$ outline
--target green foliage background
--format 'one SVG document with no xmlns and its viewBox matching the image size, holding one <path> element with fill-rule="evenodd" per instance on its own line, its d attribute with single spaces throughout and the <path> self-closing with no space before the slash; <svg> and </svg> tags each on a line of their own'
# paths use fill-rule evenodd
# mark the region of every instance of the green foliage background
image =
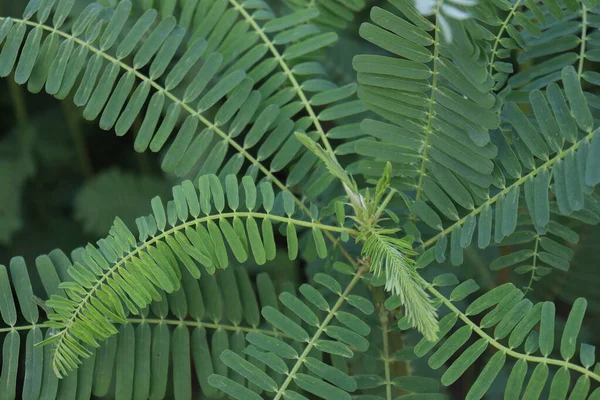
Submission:
<svg viewBox="0 0 600 400">
<path fill-rule="evenodd" d="M 62 256 L 53 249 L 62 249 L 66 253 L 96 241 L 107 234 L 117 216 L 133 231 L 136 218 L 155 212 L 149 201 L 157 195 L 164 200 L 172 198 L 171 188 L 183 179 L 160 169 L 164 153 L 134 152 L 134 134 L 118 137 L 99 128 L 97 121 L 87 122 L 70 98 L 62 102 L 46 94 L 31 94 L 11 78 L 0 80 L 0 113 L 3 122 L 0 134 L 0 258 L 7 266 L 13 257 L 23 256 L 32 279 L 33 293 L 43 297 L 45 287 L 35 271 L 39 255 L 50 254 L 53 263 Z M 446 188 L 433 169 L 437 182 L 416 174 L 404 162 L 409 153 L 392 160 L 393 171 L 409 171 L 406 176 L 393 175 L 392 187 L 424 203 L 420 212 L 408 210 L 413 201 L 395 197 L 388 210 L 401 216 L 403 230 L 423 243 L 437 243 L 425 258 L 429 265 L 419 273 L 430 282 L 437 278 L 440 292 L 449 298 L 455 279 L 443 274 L 454 273 L 460 282 L 472 280 L 482 288 L 478 293 L 463 285 L 464 295 L 456 294 L 458 308 L 466 309 L 479 295 L 508 283 L 524 289 L 531 302 L 555 302 L 557 332 L 561 332 L 577 297 L 587 298 L 587 312 L 577 341 L 597 345 L 600 328 L 600 300 L 597 245 L 600 217 L 595 188 L 589 195 L 585 209 L 573 218 L 560 215 L 554 202 L 552 221 L 577 233 L 577 240 L 563 236 L 560 244 L 538 236 L 529 215 L 523 189 L 518 214 L 518 231 L 481 250 L 474 245 L 458 251 L 453 236 L 439 233 L 434 224 L 438 219 L 445 229 L 470 213 L 458 205 L 455 196 L 445 213 L 436 201 L 432 207 L 432 186 Z M 61 382 L 57 398 L 128 398 L 119 377 L 127 364 L 126 347 L 158 326 L 168 326 L 175 340 L 189 341 L 192 334 L 202 335 L 200 318 L 209 334 L 214 372 L 246 384 L 218 358 L 225 347 L 239 353 L 247 344 L 242 335 L 258 328 L 227 315 L 227 296 L 232 293 L 228 282 L 250 282 L 260 305 L 285 310 L 276 297 L 287 290 L 297 294 L 301 284 L 316 285 L 315 273 L 329 273 L 345 287 L 352 278 L 345 275 L 333 248 L 323 260 L 309 233 L 300 237 L 301 254 L 295 261 L 289 261 L 286 238 L 278 234 L 276 254 L 262 266 L 253 259 L 228 270 L 218 271 L 215 279 L 203 270 L 200 286 L 206 311 L 192 310 L 189 283 L 193 279 L 183 267 L 183 285 L 189 297 L 172 297 L 150 307 L 149 325 L 139 316 L 128 316 L 129 321 L 88 361 L 65 381 L 79 380 L 79 388 L 68 392 L 68 383 Z M 426 358 L 415 357 L 413 347 L 421 340 L 420 332 L 401 329 L 403 309 L 381 289 L 382 283 L 371 277 L 374 290 L 362 285 L 354 292 L 375 305 L 375 312 L 366 316 L 353 309 L 351 313 L 365 320 L 369 327 L 367 352 L 356 351 L 352 358 L 324 355 L 324 362 L 357 379 L 361 399 L 402 397 L 408 399 L 465 398 L 484 367 L 498 352 L 490 348 L 448 387 L 440 384 L 440 378 L 461 353 L 449 354 L 442 368 L 432 369 Z M 523 1 L 506 10 L 500 0 L 482 3 L 477 18 L 485 21 L 486 6 L 507 23 L 493 28 L 505 39 L 496 41 L 499 53 L 505 48 L 513 51 L 490 69 L 500 89 L 504 88 L 504 72 L 515 69 L 508 81 L 514 91 L 497 91 L 506 102 L 513 101 L 529 116 L 534 116 L 528 92 L 561 80 L 560 69 L 538 67 L 545 61 L 561 63 L 553 58 L 574 51 L 567 39 L 582 37 L 579 10 L 562 24 L 545 25 L 536 20 L 536 9 L 548 17 L 548 2 Z M 365 104 L 356 115 L 322 123 L 326 132 L 345 123 L 354 126 L 366 117 L 405 128 L 412 113 L 396 116 L 385 107 L 399 107 L 381 87 L 374 89 L 365 73 L 358 76 L 352 61 L 357 55 L 386 53 L 358 27 L 370 18 L 371 6 L 395 11 L 386 0 L 370 0 L 361 5 L 350 21 L 319 20 L 320 26 L 338 33 L 338 42 L 317 53 L 331 81 L 339 87 L 359 82 L 359 96 Z M 515 150 L 485 159 L 491 144 L 482 151 L 482 163 L 492 165 L 492 190 L 498 190 L 541 163 L 540 157 L 525 148 L 516 135 L 506 134 Z M 382 163 L 361 151 L 357 135 L 350 130 L 334 139 L 340 161 L 364 188 L 381 176 Z M 186 399 L 188 392 L 178 392 L 179 379 L 195 399 L 219 395 L 206 376 L 194 377 L 201 366 L 194 357 L 193 371 L 178 371 L 175 358 L 165 367 L 165 397 Z M 580 64 L 587 76 L 582 85 L 596 125 L 598 107 L 597 86 L 598 15 L 588 12 L 591 56 Z M 345 193 L 336 182 L 314 196 L 305 195 L 310 186 L 305 179 L 294 192 L 327 219 L 335 220 L 332 201 Z M 511 372 L 519 366 L 509 357 L 485 394 L 486 399 L 503 399 Z M 18 374 L 19 388 L 27 388 L 26 363 L 30 360 L 23 329 Z M 1 15 L 21 16 L 27 2 L 0 0 Z M 288 14 L 291 8 L 308 7 L 303 0 L 269 2 L 275 13 Z M 570 260 L 537 257 L 542 248 L 550 253 L 552 246 Z M 534 22 L 519 24 L 508 18 L 522 9 Z M 516 263 L 504 258 L 526 250 L 537 255 Z M 554 369 L 542 391 L 530 398 L 549 398 Z M 283 183 L 290 179 L 292 165 L 273 174 Z M 312 180 L 319 175 L 330 177 L 322 166 L 310 164 Z M 511 147 L 496 140 L 501 131 L 491 128 L 492 143 L 499 149 Z M 344 245 L 350 254 L 360 255 L 360 247 L 352 240 Z M 535 352 L 536 336 L 527 340 L 523 353 Z M 505 116 L 501 128 L 506 132 L 518 124 Z M 9 329 L 0 324 L 0 344 L 7 340 Z M 334 291 L 323 291 L 332 304 L 340 297 Z M 75 0 L 75 10 L 83 10 L 89 1 Z M 598 383 L 592 380 L 590 392 L 599 397 Z M 168 321 L 168 325 L 152 322 L 152 314 Z M 449 78 L 440 78 L 440 87 L 452 87 Z M 470 189 L 478 208 L 476 191 L 461 179 L 461 184 Z M 540 28 L 545 32 L 541 43 L 533 34 Z M 261 318 L 260 329 L 276 331 Z M 140 131 L 142 115 L 133 124 L 133 131 Z M 382 383 L 385 376 L 397 379 L 395 385 Z M 28 326 L 27 318 L 19 313 L 19 325 Z M 474 335 L 464 340 L 470 346 L 479 339 Z M 148 393 L 132 391 L 137 398 L 149 397 Z M 588 370 L 600 374 L 594 360 Z M 46 363 L 50 356 L 49 346 L 43 350 Z M 440 309 L 440 320 L 452 314 Z M 453 40 L 460 44 L 461 37 L 459 28 Z M 571 390 L 579 376 L 571 375 Z M 385 146 L 389 146 L 381 136 L 373 135 Z M 527 380 L 531 379 L 534 367 L 528 368 Z M 152 1 L 134 2 L 138 8 Z M 556 39 L 555 52 L 543 50 L 552 46 Z M 509 173 L 516 163 L 520 173 Z M 425 112 L 430 121 L 434 121 L 431 110 Z M 141 8 L 134 9 L 135 16 L 141 15 Z M 525 42 L 530 53 L 520 49 Z M 418 379 L 401 381 L 407 375 Z M 254 297 L 245 292 L 242 300 Z M 264 391 L 261 398 L 273 398 Z M 480 315 L 471 318 L 480 324 Z M 455 30 L 461 25 L 450 21 Z M 495 113 L 498 106 L 487 107 Z M 102 5 L 114 7 L 108 0 Z"/>
</svg>

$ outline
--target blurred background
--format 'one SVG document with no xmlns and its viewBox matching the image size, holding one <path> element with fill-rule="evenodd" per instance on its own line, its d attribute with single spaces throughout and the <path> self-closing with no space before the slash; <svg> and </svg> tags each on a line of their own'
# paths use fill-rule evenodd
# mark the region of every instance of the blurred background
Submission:
<svg viewBox="0 0 600 400">
<path fill-rule="evenodd" d="M 36 256 L 60 247 L 65 253 L 105 236 L 116 215 L 132 226 L 134 218 L 150 212 L 150 199 L 158 194 L 164 199 L 170 196 L 171 187 L 178 182 L 175 177 L 166 175 L 160 169 L 160 155 L 148 152 L 140 154 L 133 150 L 133 134 L 119 137 L 98 128 L 96 123 L 85 121 L 71 101 L 60 101 L 44 93 L 32 94 L 9 78 L 0 80 L 0 256 L 0 262 L 5 264 L 14 256 L 23 255 L 31 268 Z M 538 300 L 554 300 L 557 304 L 557 314 L 565 317 L 574 298 L 583 296 L 588 299 L 588 315 L 580 339 L 585 342 L 600 344 L 592 332 L 600 332 L 600 275 L 596 272 L 600 261 L 597 242 L 600 235 L 600 227 L 569 221 L 568 226 L 577 231 L 582 239 L 572 247 L 574 255 L 569 272 L 555 271 L 534 284 L 534 291 L 529 295 Z M 462 278 L 473 278 L 485 289 L 510 281 L 525 287 L 530 275 L 517 275 L 512 268 L 494 272 L 489 269 L 489 263 L 499 255 L 515 251 L 514 245 L 493 247 L 483 252 L 473 249 L 466 250 L 464 266 L 459 269 L 443 265 L 428 268 L 427 274 L 434 275 L 450 271 Z M 377 52 L 372 46 L 358 37 L 358 25 L 367 19 L 370 6 L 383 5 L 384 1 L 370 0 L 366 8 L 340 33 L 339 43 L 328 51 L 325 62 L 333 81 L 341 85 L 355 80 L 351 62 L 355 54 Z M 303 281 L 309 271 L 320 268 L 320 264 L 301 265 L 289 262 L 283 255 L 261 271 L 273 271 L 275 277 Z M 462 399 L 483 365 L 481 360 L 448 391 L 453 398 Z M 0 0 L 0 15 L 20 16 L 27 0 Z M 507 376 L 499 376 L 486 399 L 499 399 L 503 397 L 502 391 L 493 389 Z M 441 371 L 433 372 L 417 361 L 414 366 L 422 376 L 439 376 Z M 89 0 L 76 0 L 78 8 L 89 4 Z M 276 0 L 271 2 L 275 10 L 283 4 Z M 366 361 L 359 369 L 369 370 L 370 364 Z"/>
</svg>

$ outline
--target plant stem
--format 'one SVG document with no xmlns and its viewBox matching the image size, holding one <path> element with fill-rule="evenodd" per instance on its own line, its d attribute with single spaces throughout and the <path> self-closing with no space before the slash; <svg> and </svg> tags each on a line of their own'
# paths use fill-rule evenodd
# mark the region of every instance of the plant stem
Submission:
<svg viewBox="0 0 600 400">
<path fill-rule="evenodd" d="M 81 128 L 81 120 L 79 115 L 75 111 L 71 103 L 65 101 L 61 101 L 61 106 L 66 119 L 66 122 L 69 127 L 75 149 L 82 173 L 86 177 L 90 178 L 93 174 L 93 169 L 91 160 L 88 153 L 85 136 Z"/>
<path fill-rule="evenodd" d="M 505 346 L 486 333 L 480 326 L 475 323 L 466 315 L 455 306 L 452 302 L 430 285 L 426 288 L 432 295 L 442 301 L 449 309 L 453 313 L 481 337 L 498 350 L 503 352 L 507 355 L 517 359 L 522 359 L 528 362 L 537 363 L 543 363 L 573 370 L 585 376 L 590 379 L 600 382 L 600 375 L 584 367 L 562 360 L 554 359 L 546 357 L 532 356 L 528 354 L 523 354 Z"/>
<path fill-rule="evenodd" d="M 329 310 L 327 315 L 313 336 L 308 343 L 305 349 L 296 361 L 294 366 L 281 386 L 278 388 L 277 393 L 273 400 L 280 400 L 284 395 L 285 391 L 292 381 L 295 375 L 300 369 L 304 362 L 327 327 L 346 300 L 348 296 L 360 280 L 362 276 L 367 270 L 364 268 L 360 268 L 356 273 L 351 281 L 333 307 Z"/>
</svg>

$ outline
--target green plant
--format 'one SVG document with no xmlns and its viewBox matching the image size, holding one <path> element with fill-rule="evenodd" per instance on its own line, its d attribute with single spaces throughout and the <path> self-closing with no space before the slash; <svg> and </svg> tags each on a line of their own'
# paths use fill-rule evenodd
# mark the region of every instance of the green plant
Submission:
<svg viewBox="0 0 600 400">
<path fill-rule="evenodd" d="M 230 396 L 237 399 L 442 399 L 446 394 L 463 398 L 600 398 L 600 368 L 595 360 L 596 324 L 583 315 L 600 311 L 592 288 L 589 301 L 566 289 L 535 290 L 579 277 L 569 268 L 581 233 L 594 236 L 588 225 L 600 222 L 600 201 L 594 189 L 600 179 L 600 136 L 596 127 L 599 41 L 600 9 L 594 0 L 495 1 L 382 1 L 368 8 L 363 0 L 290 0 L 272 4 L 262 0 L 107 1 L 103 4 L 74 0 L 31 0 L 20 18 L 0 17 L 0 76 L 80 107 L 84 118 L 122 137 L 131 131 L 140 175 L 110 171 L 95 178 L 80 120 L 67 105 L 63 111 L 74 140 L 73 157 L 62 155 L 33 134 L 20 87 L 10 84 L 20 138 L 0 143 L 19 170 L 7 184 L 9 222 L 0 227 L 0 239 L 7 241 L 22 222 L 16 200 L 27 181 L 42 182 L 31 165 L 41 152 L 52 166 L 76 157 L 85 182 L 73 208 L 87 231 L 95 234 L 118 212 L 106 236 L 66 255 L 58 249 L 35 259 L 35 271 L 19 256 L 0 268 L 1 355 L 0 398 L 44 399 L 105 397 L 146 399 Z M 354 18 L 361 21 L 363 8 L 370 14 L 358 30 L 364 44 L 352 61 L 358 83 L 336 84 L 322 64 L 339 35 L 348 49 Z M 148 216 L 137 198 L 158 193 L 171 186 L 172 201 L 153 196 Z M 165 175 L 149 179 L 157 158 Z M 462 268 L 448 274 L 448 264 Z"/>
</svg>

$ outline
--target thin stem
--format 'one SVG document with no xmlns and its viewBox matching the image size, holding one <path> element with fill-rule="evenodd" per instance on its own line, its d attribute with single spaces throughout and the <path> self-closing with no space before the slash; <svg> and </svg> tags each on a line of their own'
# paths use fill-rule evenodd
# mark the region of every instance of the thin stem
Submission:
<svg viewBox="0 0 600 400">
<path fill-rule="evenodd" d="M 385 210 L 392 199 L 396 193 L 396 189 L 391 189 L 390 192 L 385 199 L 381 204 L 375 214 L 375 219 L 378 220 L 385 211 Z"/>
<path fill-rule="evenodd" d="M 432 73 L 431 94 L 429 101 L 429 107 L 427 119 L 427 125 L 425 128 L 425 138 L 423 146 L 423 151 L 418 181 L 416 189 L 416 200 L 420 199 L 422 195 L 424 180 L 426 175 L 429 146 L 431 136 L 433 128 L 433 122 L 435 115 L 435 106 L 438 81 L 438 69 L 439 49 L 440 43 L 438 22 L 438 18 L 436 18 L 434 40 L 433 69 Z M 440 6 L 435 13 L 437 15 Z"/>
<path fill-rule="evenodd" d="M 45 327 L 41 324 L 30 324 L 32 325 L 16 326 L 8 327 L 4 328 L 0 328 L 0 334 L 15 331 L 20 331 L 31 330 L 37 327 L 41 328 Z"/>
<path fill-rule="evenodd" d="M 372 289 L 373 297 L 379 310 L 379 317 L 382 334 L 382 345 L 383 347 L 381 356 L 381 360 L 384 365 L 385 382 L 386 390 L 386 400 L 392 400 L 392 389 L 390 348 L 389 333 L 390 329 L 389 324 L 389 314 L 384 305 L 385 299 L 385 294 L 382 287 Z"/>
<path fill-rule="evenodd" d="M 392 400 L 392 389 L 391 370 L 390 365 L 389 336 L 389 322 L 387 317 L 381 319 L 382 324 L 383 346 L 383 358 L 385 375 L 386 395 L 386 399 Z"/>
<path fill-rule="evenodd" d="M 285 380 L 278 389 L 277 393 L 273 400 L 280 400 L 284 395 L 285 391 L 290 384 L 319 339 L 338 311 L 344 303 L 349 295 L 366 271 L 363 267 L 357 271 L 357 272 L 351 282 L 350 282 L 333 307 L 329 310 L 327 315 L 313 336 L 308 343 L 302 354 L 300 355 L 292 369 Z"/>
<path fill-rule="evenodd" d="M 288 335 L 278 332 L 255 328 L 221 324 L 215 323 L 209 323 L 200 321 L 180 320 L 176 319 L 150 318 L 127 318 L 128 323 L 139 324 L 145 323 L 152 324 L 162 324 L 179 326 L 181 325 L 191 327 L 202 327 L 210 329 L 219 330 L 218 329 L 236 332 L 259 332 L 266 335 L 283 337 L 289 339 Z"/>
<path fill-rule="evenodd" d="M 578 66 L 578 77 L 581 82 L 583 71 L 583 67 L 585 59 L 586 44 L 587 38 L 587 7 L 582 3 L 582 22 L 581 41 L 580 52 Z"/>
<path fill-rule="evenodd" d="M 274 176 L 272 172 L 253 156 L 243 146 L 239 144 L 219 127 L 213 123 L 196 110 L 155 81 L 145 75 L 140 71 L 94 46 L 86 41 L 50 26 L 38 23 L 34 21 L 15 18 L 9 18 L 14 22 L 23 24 L 34 27 L 38 27 L 48 32 L 53 33 L 66 39 L 71 40 L 81 46 L 88 48 L 91 52 L 100 56 L 112 63 L 119 66 L 123 70 L 134 75 L 141 81 L 146 82 L 158 92 L 160 92 L 174 103 L 178 105 L 191 115 L 195 116 L 199 121 L 218 135 L 239 153 L 243 155 L 249 162 L 253 164 L 271 181 L 280 189 L 291 193 L 287 186 Z M 310 216 L 310 210 L 294 195 L 294 201 L 303 209 L 306 214 Z M 10 17 L 0 17 L 0 21 L 7 19 Z"/>
<path fill-rule="evenodd" d="M 25 100 L 21 87 L 11 80 L 8 84 L 9 88 L 10 95 L 12 102 L 16 119 L 19 124 L 26 124 L 28 119 L 27 116 L 27 112 Z"/>
<path fill-rule="evenodd" d="M 508 25 L 515 14 L 520 5 L 522 0 L 517 0 L 511 9 L 509 13 L 505 19 L 502 23 L 500 28 L 495 38 L 494 43 L 492 47 L 490 60 L 489 65 L 489 71 L 491 75 L 493 68 L 494 63 L 497 53 L 498 47 L 503 36 L 502 36 Z"/>
<path fill-rule="evenodd" d="M 490 336 L 480 327 L 472 321 L 449 300 L 443 295 L 430 285 L 426 288 L 432 295 L 440 300 L 467 325 L 481 337 L 494 347 L 499 350 L 512 357 L 518 359 L 522 359 L 528 362 L 537 363 L 544 363 L 570 369 L 598 382 L 600 382 L 600 375 L 584 367 L 564 361 L 545 357 L 533 356 L 526 354 L 520 353 L 503 345 Z"/>
<path fill-rule="evenodd" d="M 528 178 L 536 176 L 539 173 L 545 168 L 550 168 L 553 164 L 566 157 L 568 152 L 575 151 L 586 141 L 590 139 L 592 132 L 588 132 L 586 136 L 573 144 L 572 146 L 565 150 L 558 152 L 555 156 L 523 176 L 510 185 L 506 187 L 494 196 L 490 198 L 470 213 L 457 221 L 427 241 L 420 245 L 418 249 L 424 249 L 434 244 L 443 236 L 447 235 L 458 227 L 462 226 L 469 216 L 475 216 L 482 212 L 484 207 L 494 204 L 501 196 L 505 195 L 514 187 L 523 185 Z"/>
<path fill-rule="evenodd" d="M 164 324 L 177 326 L 182 325 L 190 327 L 203 327 L 208 329 L 219 330 L 218 329 L 236 332 L 259 332 L 267 335 L 288 338 L 290 337 L 284 333 L 255 328 L 206 322 L 200 321 L 160 318 L 126 318 L 127 322 L 133 324 L 141 324 L 145 323 L 155 325 Z M 0 334 L 15 331 L 22 331 L 31 330 L 37 327 L 46 329 L 47 327 L 43 324 L 36 324 L 3 328 L 0 328 Z"/>
<path fill-rule="evenodd" d="M 65 326 L 59 334 L 62 336 L 58 339 L 57 348 L 61 346 L 65 334 L 69 331 L 93 296 L 99 289 L 103 282 L 113 275 L 133 257 L 149 247 L 150 246 L 166 237 L 193 225 L 198 225 L 202 223 L 223 218 L 235 218 L 233 217 L 247 218 L 251 217 L 261 219 L 269 219 L 280 222 L 292 223 L 296 225 L 307 227 L 315 227 L 325 231 L 330 231 L 341 232 L 346 231 L 356 233 L 352 230 L 344 227 L 331 226 L 275 216 L 268 214 L 249 212 L 232 212 L 198 218 L 192 220 L 181 224 L 166 231 L 137 247 L 122 258 L 106 271 L 87 292 L 75 310 L 71 313 L 70 318 L 66 321 Z"/>
<path fill-rule="evenodd" d="M 533 290 L 532 285 L 534 281 L 536 276 L 537 264 L 538 248 L 540 240 L 540 236 L 538 235 L 537 234 L 534 247 L 534 251 L 532 269 L 531 276 L 527 287 L 525 288 L 524 292 L 525 296 L 528 292 Z"/>
<path fill-rule="evenodd" d="M 307 216 L 312 218 L 310 210 L 298 197 L 294 195 L 286 185 L 282 182 L 265 166 L 219 127 L 212 123 L 200 113 L 170 92 L 164 87 L 143 74 L 138 70 L 115 58 L 105 52 L 82 40 L 67 33 L 61 31 L 53 27 L 31 21 L 16 18 L 12 18 L 13 22 L 20 23 L 34 27 L 39 27 L 44 30 L 58 35 L 68 40 L 72 40 L 79 45 L 86 47 L 93 53 L 97 54 L 109 61 L 117 65 L 124 70 L 135 75 L 140 80 L 147 83 L 159 92 L 161 92 L 172 101 L 180 106 L 190 114 L 194 116 L 207 127 L 218 135 L 251 163 L 255 165 L 261 172 L 281 190 L 291 194 L 295 202 Z M 335 238 L 330 232 L 325 230 L 324 235 L 333 243 L 337 242 Z M 6 17 L 0 17 L 0 22 L 8 18 Z M 313 112 L 314 119 L 319 122 Z M 293 76 L 290 70 L 290 76 Z"/>
<path fill-rule="evenodd" d="M 61 102 L 61 106 L 68 126 L 70 131 L 75 149 L 82 173 L 86 177 L 91 177 L 93 174 L 93 169 L 91 160 L 87 151 L 85 136 L 81 128 L 80 117 L 75 113 L 72 105 L 65 102 Z"/>
<path fill-rule="evenodd" d="M 325 147 L 325 149 L 334 160 L 337 158 L 330 144 L 322 126 L 315 112 L 305 94 L 304 91 L 291 70 L 274 44 L 266 34 L 261 26 L 256 21 L 237 0 L 228 0 L 240 14 L 249 22 L 252 27 L 259 35 L 261 39 L 267 46 L 269 50 L 276 60 L 292 85 L 310 117 Z"/>
</svg>

